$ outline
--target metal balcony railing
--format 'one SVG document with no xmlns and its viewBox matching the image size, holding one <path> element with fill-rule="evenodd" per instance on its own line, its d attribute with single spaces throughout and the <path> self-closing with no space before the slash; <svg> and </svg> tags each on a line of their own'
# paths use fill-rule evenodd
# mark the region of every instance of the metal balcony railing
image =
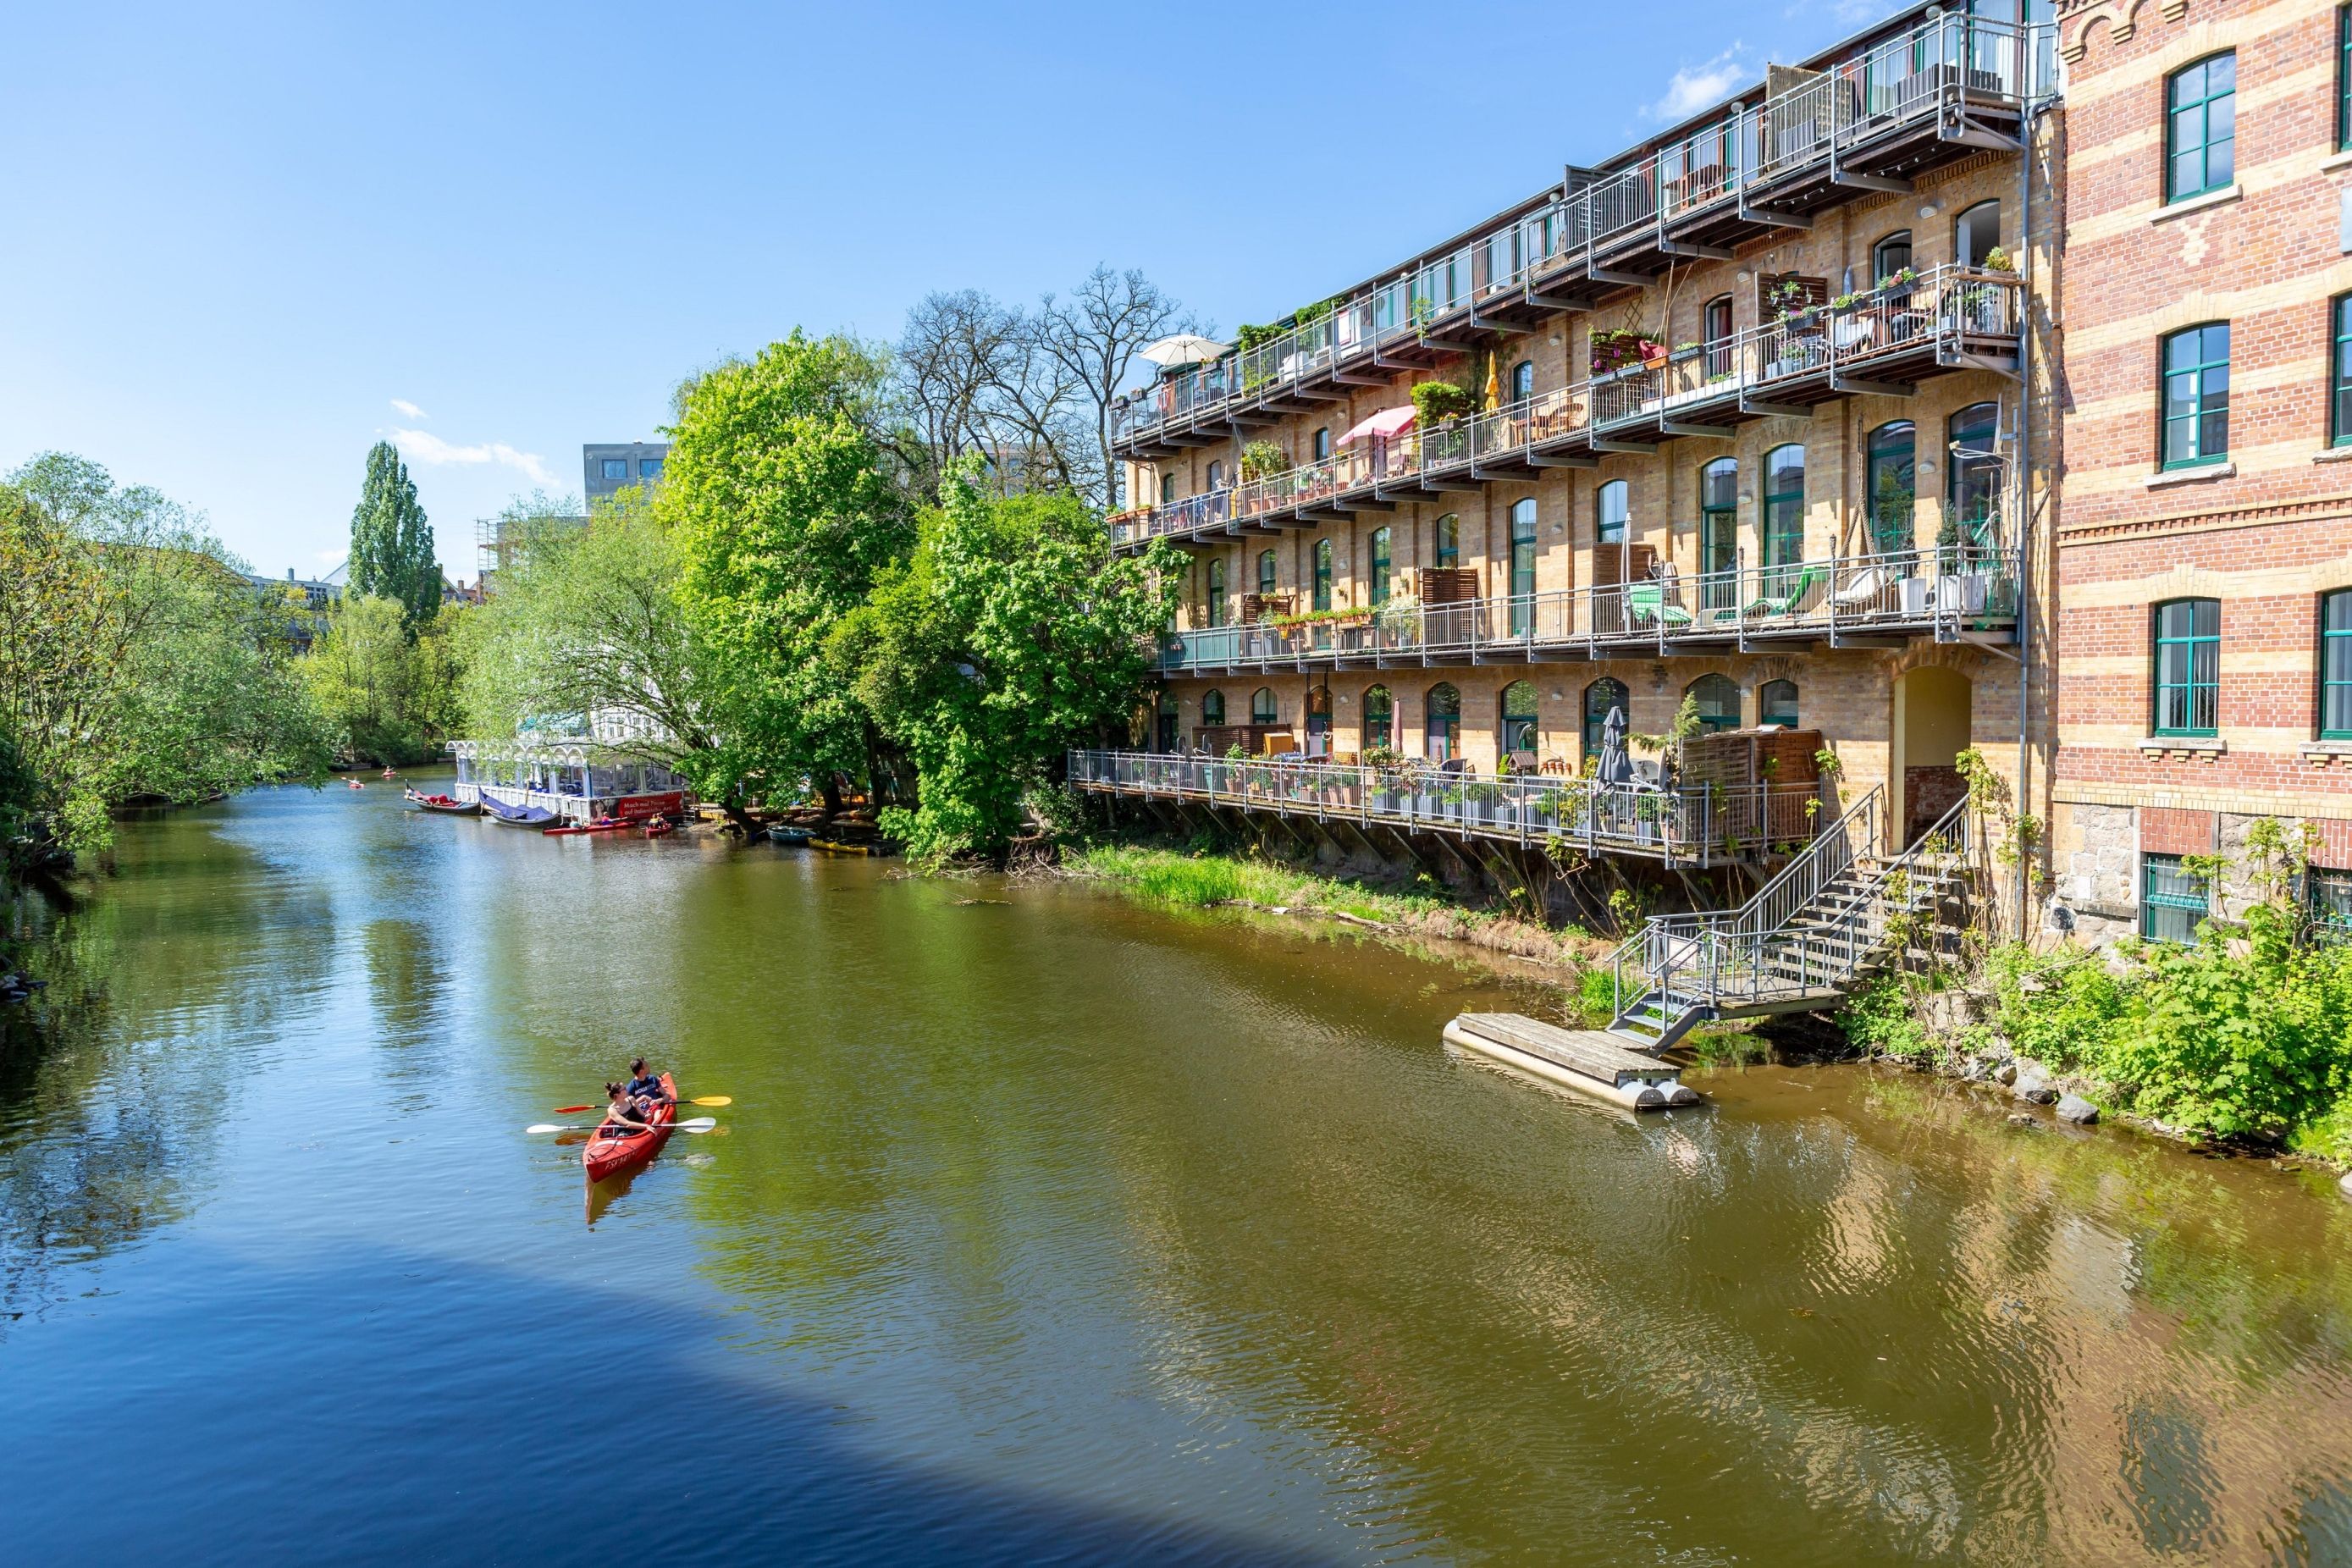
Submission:
<svg viewBox="0 0 2352 1568">
<path fill-rule="evenodd" d="M 1536 773 L 1488 777 L 1416 762 L 1391 768 L 1297 757 L 1219 758 L 1196 754 L 1078 750 L 1068 754 L 1069 781 L 1075 787 L 1379 824 L 1409 832 L 1430 831 L 1533 845 L 1570 845 L 1702 867 L 1804 844 L 1814 828 L 1813 789 L 1769 784 L 1694 786 L 1672 790 Z"/>
<path fill-rule="evenodd" d="M 1948 14 L 1933 16 L 1761 102 L 1728 109 L 1722 120 L 1431 260 L 1242 355 L 1158 383 L 1113 411 L 1114 441 L 1136 441 L 1160 426 L 1233 402 L 1245 403 L 1429 329 L 1465 309 L 1527 292 L 1550 275 L 1580 263 L 1586 268 L 1643 236 L 1716 211 L 1737 211 L 1787 184 L 1836 168 L 1883 141 L 1913 133 L 1922 125 L 1992 111 L 2012 114 L 2058 90 L 2054 29 Z"/>
<path fill-rule="evenodd" d="M 1695 644 L 1818 638 L 1827 635 L 1906 632 L 1953 639 L 1962 630 L 1994 630 L 2014 623 L 2022 559 L 2016 549 L 1970 543 L 1820 560 L 1745 564 L 1698 576 L 1513 595 L 1433 605 L 1402 597 L 1380 607 L 1171 633 L 1160 649 L 1160 669 L 1174 674 L 1252 666 L 1467 662 L 1486 658 L 1579 649 L 1590 656 L 1634 655 Z"/>
</svg>

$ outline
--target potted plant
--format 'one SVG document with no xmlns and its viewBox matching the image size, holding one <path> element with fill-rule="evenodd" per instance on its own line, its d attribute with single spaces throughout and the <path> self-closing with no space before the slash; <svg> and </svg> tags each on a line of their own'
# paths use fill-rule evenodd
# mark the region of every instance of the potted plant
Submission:
<svg viewBox="0 0 2352 1568">
<path fill-rule="evenodd" d="M 1696 341 L 1684 341 L 1674 345 L 1670 358 L 1675 363 L 1681 363 L 1697 357 L 1703 346 Z"/>
<path fill-rule="evenodd" d="M 1289 456 L 1284 447 L 1274 442 L 1261 439 L 1250 442 L 1244 447 L 1240 460 L 1240 477 L 1245 482 L 1272 477 L 1287 470 L 1291 466 Z"/>
</svg>

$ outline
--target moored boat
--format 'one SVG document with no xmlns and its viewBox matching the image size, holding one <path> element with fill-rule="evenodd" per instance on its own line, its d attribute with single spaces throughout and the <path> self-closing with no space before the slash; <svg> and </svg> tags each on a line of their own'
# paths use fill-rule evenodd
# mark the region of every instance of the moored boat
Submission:
<svg viewBox="0 0 2352 1568">
<path fill-rule="evenodd" d="M 542 831 L 561 821 L 556 813 L 543 807 L 509 805 L 483 794 L 478 800 L 481 814 L 507 826 Z"/>
<path fill-rule="evenodd" d="M 766 830 L 770 842 L 787 847 L 804 847 L 810 845 L 813 836 L 807 828 L 781 823 L 770 825 Z"/>
<path fill-rule="evenodd" d="M 570 836 L 625 831 L 639 825 L 629 821 L 608 817 L 586 823 L 563 825 L 548 828 L 546 832 L 549 837 Z"/>
<path fill-rule="evenodd" d="M 458 816 L 479 816 L 480 808 L 478 803 L 460 800 L 446 795 L 438 794 L 429 795 L 412 789 L 405 792 L 404 797 L 410 805 L 423 812 Z"/>
<path fill-rule="evenodd" d="M 607 1138 L 601 1131 L 583 1147 L 583 1163 L 588 1182 L 593 1184 L 642 1165 L 650 1161 L 667 1142 L 677 1112 L 676 1089 L 672 1074 L 663 1073 L 660 1080 L 667 1099 L 650 1113 L 651 1131 Z"/>
</svg>

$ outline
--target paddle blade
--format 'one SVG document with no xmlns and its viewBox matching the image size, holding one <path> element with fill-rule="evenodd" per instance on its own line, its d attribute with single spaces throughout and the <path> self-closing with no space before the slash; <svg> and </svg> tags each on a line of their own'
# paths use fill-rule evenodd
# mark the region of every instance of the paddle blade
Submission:
<svg viewBox="0 0 2352 1568">
<path fill-rule="evenodd" d="M 699 1107 L 718 1108 L 732 1105 L 731 1097 L 722 1096 L 695 1097 L 686 1102 Z"/>
<path fill-rule="evenodd" d="M 717 1127 L 716 1118 L 701 1117 L 676 1122 L 673 1130 L 697 1133 L 709 1132 Z"/>
<path fill-rule="evenodd" d="M 582 1113 L 595 1108 L 585 1104 L 557 1108 L 554 1113 L 566 1115 Z"/>
<path fill-rule="evenodd" d="M 532 1124 L 525 1129 L 527 1134 L 542 1134 L 570 1130 L 557 1124 Z"/>
</svg>

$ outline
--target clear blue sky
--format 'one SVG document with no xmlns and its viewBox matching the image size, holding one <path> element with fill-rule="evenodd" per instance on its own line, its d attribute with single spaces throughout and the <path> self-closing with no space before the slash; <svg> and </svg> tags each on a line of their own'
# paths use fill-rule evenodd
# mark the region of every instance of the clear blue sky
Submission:
<svg viewBox="0 0 2352 1568">
<path fill-rule="evenodd" d="M 471 577 L 473 521 L 536 483 L 576 492 L 581 442 L 651 437 L 681 374 L 803 325 L 890 337 L 923 292 L 968 286 L 1022 300 L 1076 281 L 1097 261 L 1137 267 L 1225 331 L 1353 283 L 1640 136 L 1665 111 L 1827 45 L 1894 5 L 1674 0 L 1645 5 L 1232 5 L 646 6 L 43 5 L 15 0 L 1 11 L 11 58 L 0 153 L 11 186 L 0 244 L 0 470 L 51 447 L 79 452 L 206 512 L 222 538 L 261 570 L 316 572 L 341 559 L 368 446 L 398 431 L 449 568 Z"/>
</svg>

